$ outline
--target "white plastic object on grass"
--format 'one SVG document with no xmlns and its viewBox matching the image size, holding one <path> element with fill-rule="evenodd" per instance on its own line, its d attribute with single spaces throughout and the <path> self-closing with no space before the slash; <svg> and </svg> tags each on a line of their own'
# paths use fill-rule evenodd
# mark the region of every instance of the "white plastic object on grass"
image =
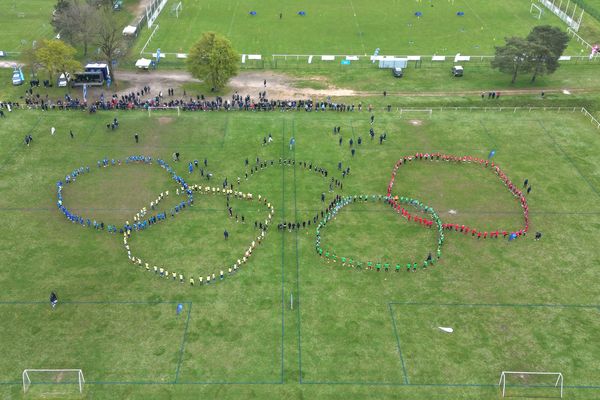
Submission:
<svg viewBox="0 0 600 400">
<path fill-rule="evenodd" d="M 442 331 L 448 333 L 453 333 L 453 328 L 449 327 L 437 327 Z"/>
</svg>

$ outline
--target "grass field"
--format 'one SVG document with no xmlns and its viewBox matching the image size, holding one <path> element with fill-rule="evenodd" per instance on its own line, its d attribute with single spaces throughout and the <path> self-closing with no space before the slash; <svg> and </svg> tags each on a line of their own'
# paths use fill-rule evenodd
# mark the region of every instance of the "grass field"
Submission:
<svg viewBox="0 0 600 400">
<path fill-rule="evenodd" d="M 32 45 L 32 41 L 44 38 L 50 38 L 54 36 L 52 27 L 50 21 L 55 2 L 46 0 L 31 0 L 26 2 L 10 0 L 0 0 L 0 8 L 2 12 L 0 15 L 0 26 L 2 26 L 3 33 L 0 39 L 0 50 L 7 52 L 20 52 L 26 46 L 28 47 Z M 31 27 L 31 29 L 22 29 L 25 25 Z"/>
<path fill-rule="evenodd" d="M 45 397 L 43 385 L 24 398 L 19 380 L 22 368 L 82 368 L 88 381 L 83 397 L 96 399 L 197 398 L 325 398 L 498 399 L 497 382 L 501 369 L 554 370 L 564 373 L 567 399 L 598 398 L 597 312 L 600 301 L 594 281 L 598 255 L 595 236 L 600 223 L 599 132 L 578 112 L 434 112 L 431 120 L 424 113 L 377 113 L 374 126 L 377 134 L 386 130 L 389 139 L 382 145 L 368 139 L 368 113 L 183 113 L 95 113 L 18 111 L 1 120 L 0 207 L 4 237 L 0 244 L 0 319 L 0 335 L 7 347 L 0 365 L 0 397 L 8 399 Z M 88 217 L 119 224 L 165 190 L 175 191 L 174 182 L 156 165 L 125 165 L 107 168 L 96 168 L 96 160 L 144 154 L 170 161 L 172 152 L 180 151 L 182 162 L 170 164 L 191 184 L 208 184 L 198 171 L 188 174 L 187 161 L 206 159 L 216 187 L 226 178 L 241 190 L 266 195 L 275 206 L 275 221 L 304 221 L 322 208 L 320 194 L 384 194 L 394 162 L 405 154 L 436 151 L 485 157 L 495 148 L 495 160 L 517 184 L 527 177 L 534 188 L 528 197 L 532 231 L 544 232 L 539 243 L 531 235 L 513 242 L 502 239 L 479 240 L 447 232 L 442 259 L 427 271 L 391 272 L 360 271 L 322 261 L 314 252 L 314 230 L 281 233 L 272 228 L 242 270 L 215 284 L 191 287 L 144 272 L 128 261 L 120 236 L 71 224 L 56 208 L 55 182 L 77 167 L 89 165 L 92 170 L 64 188 L 66 206 Z M 130 245 L 152 263 L 197 276 L 227 268 L 256 233 L 253 222 L 265 214 L 249 202 L 233 200 L 233 211 L 247 217 L 244 225 L 228 217 L 223 197 L 196 194 L 193 208 L 133 236 Z M 493 174 L 476 166 L 419 162 L 399 170 L 394 191 L 416 197 L 435 208 L 444 222 L 472 224 L 484 228 L 522 224 L 521 207 Z M 423 259 L 436 243 L 433 232 L 406 222 L 381 202 L 349 205 L 322 232 L 322 240 L 340 252 L 374 260 Z M 303 160 L 328 169 L 330 176 L 339 177 L 337 162 L 352 168 L 340 191 L 328 193 L 329 179 L 303 168 Z M 257 157 L 276 162 L 245 179 L 245 158 L 253 165 Z M 59 295 L 59 307 L 52 312 L 46 301 L 52 289 Z M 348 138 L 364 139 L 354 158 L 350 154 Z M 106 131 L 105 123 L 117 115 L 122 126 L 116 131 Z M 296 160 L 295 166 L 278 166 L 279 157 Z M 20 142 L 27 132 L 35 139 L 29 148 Z M 275 143 L 263 147 L 262 138 L 271 132 Z M 451 326 L 456 331 L 448 336 L 436 327 Z M 340 125 L 343 144 L 330 131 Z M 175 304 L 184 303 L 184 311 L 178 318 Z M 287 143 L 293 135 L 297 146 L 291 151 Z M 140 132 L 140 144 L 134 143 L 133 132 Z M 223 240 L 223 229 L 230 230 L 229 241 Z M 50 126 L 58 127 L 56 136 L 50 136 Z"/>
<path fill-rule="evenodd" d="M 56 34 L 50 22 L 56 1 L 52 0 L 29 0 L 25 1 L 9 0 L 0 0 L 0 26 L 2 26 L 2 34 L 0 37 L 0 50 L 7 52 L 7 56 L 12 59 L 18 59 L 20 52 L 25 48 L 31 47 L 33 42 L 43 39 L 49 39 L 54 38 Z M 124 0 L 122 10 L 115 13 L 118 23 L 123 26 L 127 25 L 132 18 L 131 12 L 136 5 L 137 0 Z M 90 53 L 97 49 L 93 46 L 90 46 L 91 49 Z M 83 59 L 82 49 L 80 49 L 80 55 Z M 89 58 L 93 59 L 92 53 Z"/>
<path fill-rule="evenodd" d="M 444 0 L 343 1 L 308 1 L 301 4 L 284 4 L 276 0 L 253 1 L 183 0 L 183 13 L 177 18 L 169 12 L 169 4 L 157 20 L 160 26 L 145 51 L 154 53 L 158 47 L 164 53 L 186 53 L 203 32 L 214 30 L 228 37 L 239 52 L 246 54 L 262 54 L 264 58 L 274 54 L 306 54 L 371 55 L 377 47 L 385 55 L 427 55 L 436 54 L 453 55 L 457 53 L 473 55 L 489 55 L 494 53 L 494 46 L 503 44 L 505 36 L 525 35 L 537 24 L 550 24 L 564 27 L 563 23 L 549 11 L 538 21 L 529 12 L 529 2 L 512 0 L 488 4 L 484 1 Z M 142 49 L 150 35 L 151 30 L 144 30 L 134 49 L 135 54 Z M 574 42 L 568 50 L 569 54 L 579 55 L 580 47 Z M 306 16 L 296 15 L 301 10 L 306 12 Z M 256 11 L 258 15 L 250 16 L 249 11 Z M 465 16 L 457 16 L 458 11 L 463 11 Z M 422 17 L 416 17 L 415 12 L 422 12 Z"/>
</svg>

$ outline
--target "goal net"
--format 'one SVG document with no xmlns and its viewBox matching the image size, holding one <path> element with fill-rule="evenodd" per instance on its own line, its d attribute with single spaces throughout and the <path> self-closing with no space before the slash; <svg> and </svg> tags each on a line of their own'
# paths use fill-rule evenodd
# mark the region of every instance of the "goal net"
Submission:
<svg viewBox="0 0 600 400">
<path fill-rule="evenodd" d="M 67 393 L 76 387 L 82 394 L 85 380 L 81 369 L 25 369 L 22 374 L 24 392 L 26 393 L 30 390 L 32 386 L 43 388 L 44 393 L 63 394 Z"/>
<path fill-rule="evenodd" d="M 539 20 L 541 19 L 543 13 L 543 9 L 541 7 L 534 3 L 531 3 L 530 12 L 533 16 L 535 18 Z"/>
<path fill-rule="evenodd" d="M 401 118 L 425 118 L 432 119 L 433 109 L 424 109 L 402 108 L 398 108 L 398 112 L 399 112 Z"/>
<path fill-rule="evenodd" d="M 166 112 L 165 115 L 169 115 L 168 111 L 169 112 L 176 112 L 178 117 L 179 116 L 180 116 L 181 111 L 180 107 L 176 106 L 171 107 L 169 106 L 151 106 L 147 107 L 148 112 L 148 116 L 152 116 L 152 114 L 162 111 Z"/>
<path fill-rule="evenodd" d="M 176 16 L 174 17 L 179 18 L 179 16 L 182 11 L 182 3 L 181 1 L 176 4 L 172 6 L 170 12 L 171 16 Z"/>
<path fill-rule="evenodd" d="M 529 372 L 507 371 L 502 371 L 499 382 L 499 386 L 503 397 L 519 397 L 523 398 L 546 397 L 563 398 L 563 375 L 559 372 Z"/>
</svg>

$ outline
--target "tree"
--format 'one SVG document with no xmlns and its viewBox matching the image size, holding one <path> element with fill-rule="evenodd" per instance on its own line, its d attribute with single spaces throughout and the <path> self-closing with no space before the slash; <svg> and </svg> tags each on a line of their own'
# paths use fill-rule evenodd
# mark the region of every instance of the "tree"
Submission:
<svg viewBox="0 0 600 400">
<path fill-rule="evenodd" d="M 49 40 L 43 39 L 38 45 L 35 51 L 35 57 L 41 66 L 48 71 L 50 80 L 52 81 L 56 73 L 60 74 L 65 73 L 73 74 L 73 73 L 82 69 L 81 65 L 75 58 L 76 49 L 60 40 L 55 39 Z"/>
<path fill-rule="evenodd" d="M 548 74 L 554 73 L 559 66 L 558 61 L 568 44 L 569 38 L 567 34 L 559 28 L 547 25 L 534 27 L 526 39 L 531 43 L 530 51 L 530 55 L 533 65 L 532 69 L 533 71 L 531 82 L 535 81 L 537 75 Z"/>
<path fill-rule="evenodd" d="M 236 75 L 238 71 L 238 55 L 227 38 L 213 32 L 208 32 L 203 34 L 200 40 L 192 46 L 188 55 L 187 66 L 191 74 L 195 77 L 211 83 L 212 87 L 216 90 L 224 86 L 231 77 Z"/>
<path fill-rule="evenodd" d="M 41 41 L 35 41 L 34 46 L 25 48 L 27 49 L 22 50 L 20 56 L 20 60 L 24 65 L 29 67 L 31 71 L 31 75 L 35 78 L 37 70 L 43 68 L 38 59 L 37 54 L 37 50 Z"/>
<path fill-rule="evenodd" d="M 115 18 L 114 13 L 109 9 L 105 8 L 101 10 L 101 15 L 99 19 L 98 32 L 96 39 L 96 43 L 100 49 L 108 65 L 111 65 L 112 61 L 116 60 L 124 55 L 125 51 L 125 44 L 122 33 L 121 28 Z M 114 82 L 114 68 L 110 68 L 111 76 Z"/>
<path fill-rule="evenodd" d="M 512 74 L 512 78 L 511 83 L 515 83 L 517 76 L 519 72 L 527 72 L 531 71 L 532 66 L 530 61 L 531 43 L 523 38 L 515 37 L 505 38 L 506 42 L 506 46 L 496 46 L 496 51 L 495 56 L 491 63 L 491 67 L 499 70 L 504 73 L 508 73 Z"/>
<path fill-rule="evenodd" d="M 60 34 L 60 38 L 74 46 L 83 45 L 84 55 L 87 55 L 88 50 L 88 46 L 93 40 L 97 33 L 98 29 L 97 22 L 99 18 L 99 12 L 98 8 L 87 3 L 77 0 L 60 0 L 56 7 L 53 15 L 52 24 L 57 34 Z"/>
</svg>

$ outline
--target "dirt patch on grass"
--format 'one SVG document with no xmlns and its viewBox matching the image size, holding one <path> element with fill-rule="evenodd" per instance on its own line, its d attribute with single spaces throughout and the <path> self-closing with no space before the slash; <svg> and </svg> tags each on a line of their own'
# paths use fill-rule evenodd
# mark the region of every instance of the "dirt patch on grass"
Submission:
<svg viewBox="0 0 600 400">
<path fill-rule="evenodd" d="M 173 118 L 171 117 L 159 117 L 158 120 L 159 125 L 165 125 L 169 124 L 173 122 Z"/>
<path fill-rule="evenodd" d="M 409 120 L 409 123 L 414 126 L 419 126 L 423 125 L 423 121 L 421 120 L 415 119 L 411 119 L 413 120 Z"/>
<path fill-rule="evenodd" d="M 231 79 L 229 86 L 232 92 L 245 93 L 254 93 L 262 91 L 266 91 L 269 98 L 287 99 L 294 98 L 319 97 L 357 96 L 360 93 L 353 90 L 338 88 L 327 83 L 326 77 L 312 77 L 309 79 L 319 83 L 314 85 L 323 88 L 299 87 L 296 86 L 311 86 L 304 80 L 295 78 L 285 74 L 269 71 L 253 71 L 251 72 L 243 72 Z M 264 83 L 266 79 L 266 88 Z"/>
</svg>

